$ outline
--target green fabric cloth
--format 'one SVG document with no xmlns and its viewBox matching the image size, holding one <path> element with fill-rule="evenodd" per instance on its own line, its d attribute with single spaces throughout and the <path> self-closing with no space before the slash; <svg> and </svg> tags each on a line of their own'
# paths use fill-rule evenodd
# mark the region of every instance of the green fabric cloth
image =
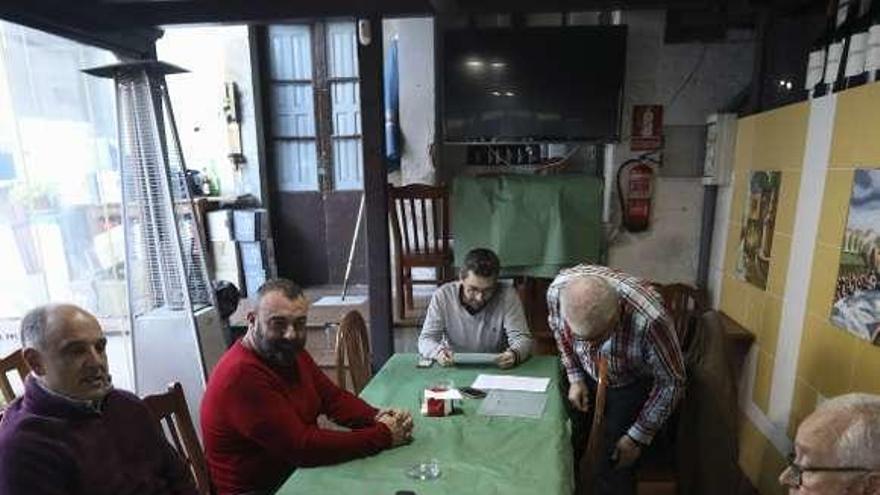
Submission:
<svg viewBox="0 0 880 495">
<path fill-rule="evenodd" d="M 414 412 L 414 440 L 411 444 L 382 452 L 378 455 L 334 466 L 298 469 L 277 493 L 282 495 L 326 493 L 392 495 L 398 490 L 411 490 L 420 495 L 440 494 L 523 495 L 569 495 L 573 489 L 572 455 L 566 416 L 561 396 L 558 391 L 559 370 L 557 357 L 536 356 L 514 369 L 505 371 L 478 366 L 443 368 L 436 365 L 426 369 L 416 368 L 416 354 L 397 354 L 391 358 L 363 391 L 362 397 L 376 407 L 402 407 Z M 452 379 L 457 387 L 470 385 L 479 373 L 488 373 L 551 377 L 545 409 L 541 419 L 487 417 L 476 414 L 481 400 L 463 399 L 463 413 L 441 418 L 422 417 L 418 411 L 419 396 L 425 387 L 441 379 Z M 436 458 L 442 472 L 438 479 L 427 481 L 412 480 L 405 475 L 407 468 L 418 461 Z"/>
<path fill-rule="evenodd" d="M 584 175 L 538 176 L 502 175 L 489 177 L 457 177 L 453 183 L 452 200 L 452 224 L 455 263 L 458 267 L 469 250 L 479 247 L 491 248 L 500 258 L 504 277 L 524 275 L 553 278 L 561 268 L 587 262 L 600 261 L 602 194 L 602 181 L 595 177 Z"/>
</svg>

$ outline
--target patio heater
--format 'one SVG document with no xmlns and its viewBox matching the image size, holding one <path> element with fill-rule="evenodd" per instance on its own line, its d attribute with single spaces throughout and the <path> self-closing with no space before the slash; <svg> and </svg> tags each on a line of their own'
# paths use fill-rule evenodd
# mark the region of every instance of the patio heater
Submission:
<svg viewBox="0 0 880 495">
<path fill-rule="evenodd" d="M 186 169 L 164 76 L 186 71 L 169 64 L 156 61 L 138 61 L 88 69 L 85 73 L 115 80 L 126 253 L 125 262 L 136 390 L 141 395 L 165 391 L 168 384 L 178 380 L 183 386 L 192 416 L 197 419 L 207 376 L 225 349 L 220 321 L 206 268 L 203 239 L 185 178 Z"/>
</svg>

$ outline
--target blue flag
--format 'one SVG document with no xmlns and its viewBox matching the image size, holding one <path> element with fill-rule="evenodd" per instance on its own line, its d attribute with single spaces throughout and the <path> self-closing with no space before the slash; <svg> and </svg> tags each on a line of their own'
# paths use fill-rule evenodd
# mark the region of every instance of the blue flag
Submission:
<svg viewBox="0 0 880 495">
<path fill-rule="evenodd" d="M 402 137 L 399 124 L 399 82 L 398 59 L 398 41 L 395 36 L 389 44 L 384 66 L 384 92 L 385 114 L 385 154 L 387 166 L 391 170 L 400 169 L 400 162 L 402 145 L 401 141 Z"/>
</svg>

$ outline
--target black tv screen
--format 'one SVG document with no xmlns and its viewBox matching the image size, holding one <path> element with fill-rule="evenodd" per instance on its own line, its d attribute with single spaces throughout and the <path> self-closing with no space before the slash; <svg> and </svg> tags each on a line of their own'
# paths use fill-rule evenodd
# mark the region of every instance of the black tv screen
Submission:
<svg viewBox="0 0 880 495">
<path fill-rule="evenodd" d="M 612 140 L 618 137 L 620 112 L 626 53 L 626 26 L 591 26 L 587 27 L 568 27 L 446 31 L 444 35 L 443 80 L 444 137 L 447 142 L 503 141 L 579 141 Z"/>
</svg>

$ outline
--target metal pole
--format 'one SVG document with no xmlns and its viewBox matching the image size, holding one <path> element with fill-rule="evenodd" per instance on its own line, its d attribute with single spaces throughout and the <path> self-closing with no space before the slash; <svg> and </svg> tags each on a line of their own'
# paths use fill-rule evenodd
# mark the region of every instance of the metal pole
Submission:
<svg viewBox="0 0 880 495">
<path fill-rule="evenodd" d="M 341 301 L 344 301 L 347 291 L 348 283 L 356 249 L 357 241 L 362 221 L 365 202 L 365 194 L 362 193 L 355 227 L 353 235 L 349 254 L 344 278 L 341 296 Z"/>
</svg>

